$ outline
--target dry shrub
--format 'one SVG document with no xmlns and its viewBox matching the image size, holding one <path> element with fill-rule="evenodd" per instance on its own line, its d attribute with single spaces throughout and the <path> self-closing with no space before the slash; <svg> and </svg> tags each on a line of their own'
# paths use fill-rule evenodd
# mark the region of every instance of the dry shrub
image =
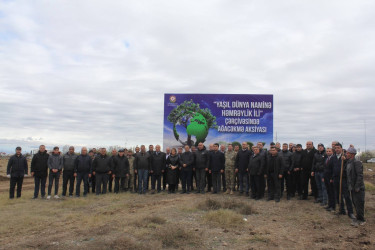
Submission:
<svg viewBox="0 0 375 250">
<path fill-rule="evenodd" d="M 135 221 L 132 224 L 138 227 L 156 227 L 156 225 L 162 225 L 166 223 L 166 219 L 163 218 L 159 216 L 155 215 L 150 215 L 152 216 L 148 216 L 140 218 L 139 218 Z"/>
<path fill-rule="evenodd" d="M 226 227 L 234 226 L 238 226 L 243 224 L 243 217 L 239 214 L 231 210 L 225 209 L 221 209 L 217 210 L 213 210 L 208 212 L 204 215 L 204 219 L 209 223 L 214 224 L 217 226 Z"/>
<path fill-rule="evenodd" d="M 235 211 L 243 215 L 249 215 L 257 213 L 255 209 L 249 204 L 233 199 L 222 201 L 211 199 L 209 198 L 203 202 L 199 203 L 197 207 L 199 209 L 207 211 L 223 209 L 227 209 Z"/>
<path fill-rule="evenodd" d="M 182 248 L 182 247 L 187 245 L 192 247 L 200 245 L 202 241 L 199 235 L 198 235 L 191 230 L 187 229 L 184 228 L 178 225 L 172 225 L 170 226 L 161 228 L 160 230 L 156 231 L 155 236 L 162 242 L 162 246 L 166 248 Z"/>
<path fill-rule="evenodd" d="M 109 246 L 110 249 L 130 249 L 135 250 L 148 249 L 152 249 L 151 246 L 147 245 L 144 244 L 143 241 L 138 241 L 133 239 L 128 236 L 120 236 L 111 242 Z"/>
</svg>

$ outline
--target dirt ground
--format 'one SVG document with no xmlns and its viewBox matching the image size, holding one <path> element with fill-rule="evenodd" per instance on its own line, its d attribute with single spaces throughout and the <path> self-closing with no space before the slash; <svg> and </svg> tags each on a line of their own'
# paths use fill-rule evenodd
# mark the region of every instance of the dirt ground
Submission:
<svg viewBox="0 0 375 250">
<path fill-rule="evenodd" d="M 109 194 L 97 197 L 91 193 L 87 198 L 68 198 L 57 200 L 32 200 L 33 179 L 25 178 L 21 199 L 8 200 L 9 180 L 5 176 L 6 160 L 0 160 L 0 249 L 23 249 L 27 248 L 48 249 L 162 249 L 286 249 L 375 249 L 375 178 L 375 165 L 365 164 L 366 193 L 365 216 L 367 220 L 366 226 L 352 227 L 348 216 L 339 216 L 326 211 L 319 205 L 313 203 L 312 199 L 305 201 L 294 199 L 287 201 L 284 197 L 280 203 L 251 200 L 240 195 L 188 194 L 169 194 L 165 193 L 140 195 L 131 193 Z"/>
</svg>

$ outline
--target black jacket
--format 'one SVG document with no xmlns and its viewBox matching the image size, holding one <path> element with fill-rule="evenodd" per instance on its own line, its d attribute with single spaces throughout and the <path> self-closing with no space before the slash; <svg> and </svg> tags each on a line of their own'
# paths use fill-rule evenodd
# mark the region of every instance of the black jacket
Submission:
<svg viewBox="0 0 375 250">
<path fill-rule="evenodd" d="M 118 155 L 114 157 L 113 158 L 113 173 L 115 176 L 116 177 L 126 177 L 126 175 L 130 173 L 130 168 L 128 158 L 125 156 L 121 157 Z"/>
<path fill-rule="evenodd" d="M 253 155 L 251 156 L 249 161 L 248 170 L 251 176 L 252 175 L 263 175 L 264 173 L 264 162 L 263 157 L 259 154 L 255 155 Z"/>
<path fill-rule="evenodd" d="M 279 152 L 279 155 L 282 156 L 282 157 L 284 161 L 285 167 L 285 171 L 293 171 L 292 158 L 293 152 L 292 154 L 289 150 L 283 151 L 283 150 Z"/>
<path fill-rule="evenodd" d="M 48 174 L 48 161 L 49 155 L 45 150 L 42 154 L 39 150 L 39 152 L 33 156 L 31 163 L 31 172 L 35 173 L 34 174 L 34 176 L 41 177 L 46 177 Z"/>
<path fill-rule="evenodd" d="M 110 170 L 111 172 L 111 158 L 106 155 L 101 155 L 96 156 L 93 162 L 92 168 L 93 172 L 101 173 L 101 174 L 105 173 L 109 173 Z"/>
<path fill-rule="evenodd" d="M 273 156 L 270 154 L 269 156 L 268 154 L 267 160 L 266 174 L 270 176 L 272 175 L 276 176 L 275 177 L 279 175 L 283 175 L 284 169 L 285 169 L 284 165 L 284 161 L 282 157 L 279 154 L 275 156 Z"/>
<path fill-rule="evenodd" d="M 350 192 L 351 191 L 353 190 L 357 192 L 361 190 L 365 190 L 365 188 L 363 176 L 363 166 L 361 162 L 355 159 L 351 159 L 347 161 L 347 169 L 346 167 L 347 175 L 348 188 Z"/>
<path fill-rule="evenodd" d="M 76 161 L 77 155 L 75 154 L 69 154 L 69 152 L 67 152 L 67 153 L 63 155 L 63 170 L 66 171 L 74 171 L 75 163 L 75 159 Z"/>
<path fill-rule="evenodd" d="M 152 157 L 149 153 L 145 152 L 146 153 L 139 152 L 141 153 L 136 154 L 134 161 L 134 167 L 136 170 L 141 169 L 148 170 L 150 171 L 151 169 Z"/>
<path fill-rule="evenodd" d="M 178 175 L 177 177 L 178 169 L 179 166 L 180 168 L 180 158 L 178 154 L 177 154 L 173 156 L 171 155 L 168 157 L 166 162 L 168 170 L 167 173 L 167 178 L 168 184 L 177 184 Z M 172 170 L 171 166 L 173 166 L 177 167 L 176 169 Z"/>
<path fill-rule="evenodd" d="M 185 152 L 181 154 L 180 158 L 180 162 L 182 171 L 192 171 L 192 169 L 194 162 L 194 156 L 192 152 Z M 183 167 L 183 163 L 184 164 L 188 165 L 185 167 Z"/>
<path fill-rule="evenodd" d="M 217 173 L 224 169 L 225 163 L 225 157 L 223 153 L 219 151 L 214 151 L 212 152 L 211 152 L 209 160 L 209 170 L 213 171 L 211 172 L 213 173 Z"/>
<path fill-rule="evenodd" d="M 302 151 L 303 157 L 303 171 L 311 171 L 312 169 L 314 156 L 317 151 L 315 148 L 314 148 L 309 151 L 306 149 Z"/>
<path fill-rule="evenodd" d="M 195 168 L 200 169 L 205 169 L 209 167 L 209 155 L 208 151 L 204 148 L 201 150 L 198 149 L 194 154 L 195 154 Z"/>
<path fill-rule="evenodd" d="M 22 177 L 26 174 L 28 174 L 28 166 L 26 157 L 21 154 L 18 157 L 15 153 L 15 155 L 11 156 L 8 162 L 7 169 L 7 175 L 11 175 L 11 177 Z"/>
<path fill-rule="evenodd" d="M 239 170 L 239 172 L 244 173 L 248 168 L 248 166 L 251 154 L 252 154 L 251 151 L 247 150 L 241 150 L 237 153 L 235 166 L 237 167 L 235 168 Z"/>
<path fill-rule="evenodd" d="M 324 166 L 326 159 L 327 161 L 327 156 L 324 149 L 324 151 L 321 152 L 317 151 L 314 156 L 313 161 L 312 173 L 313 172 L 324 172 Z"/>
<path fill-rule="evenodd" d="M 303 158 L 304 156 L 302 151 L 295 151 L 292 156 L 292 167 L 293 169 L 298 168 L 301 170 L 303 162 Z"/>
<path fill-rule="evenodd" d="M 90 156 L 86 154 L 87 155 L 82 155 L 82 154 L 78 156 L 77 156 L 74 163 L 74 172 L 77 173 L 82 173 L 91 174 L 92 172 L 92 160 Z"/>
<path fill-rule="evenodd" d="M 332 165 L 331 163 L 330 165 L 330 163 L 335 155 L 331 155 L 330 158 L 328 155 L 327 158 L 324 163 L 324 178 L 326 178 L 328 180 L 332 179 L 333 172 Z"/>
<path fill-rule="evenodd" d="M 332 175 L 330 179 L 340 179 L 341 169 L 342 160 L 341 159 L 342 153 L 338 159 L 336 154 L 332 156 L 330 161 L 329 162 L 329 168 L 333 169 L 332 170 Z M 344 170 L 343 173 L 343 178 L 346 178 L 346 174 Z M 346 165 L 342 166 L 345 167 L 345 166 Z"/>
<path fill-rule="evenodd" d="M 166 154 L 163 152 L 154 152 L 154 153 L 151 160 L 152 162 L 152 166 L 151 168 L 153 172 L 153 175 L 161 175 L 163 170 L 165 170 L 166 164 Z"/>
</svg>

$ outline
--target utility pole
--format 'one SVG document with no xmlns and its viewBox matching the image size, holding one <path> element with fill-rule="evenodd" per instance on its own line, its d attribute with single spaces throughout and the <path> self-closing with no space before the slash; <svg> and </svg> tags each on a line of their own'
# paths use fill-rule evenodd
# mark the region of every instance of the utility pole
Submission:
<svg viewBox="0 0 375 250">
<path fill-rule="evenodd" d="M 366 120 L 364 120 L 364 131 L 365 139 L 364 137 L 365 141 L 365 151 L 366 153 L 367 139 L 367 134 L 366 136 L 367 132 L 366 129 L 367 131 L 366 124 Z"/>
</svg>

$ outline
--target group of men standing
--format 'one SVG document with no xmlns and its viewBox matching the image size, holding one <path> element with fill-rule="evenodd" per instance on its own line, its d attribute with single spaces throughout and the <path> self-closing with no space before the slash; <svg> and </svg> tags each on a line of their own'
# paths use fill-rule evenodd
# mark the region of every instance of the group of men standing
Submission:
<svg viewBox="0 0 375 250">
<path fill-rule="evenodd" d="M 221 192 L 223 183 L 223 191 L 227 194 L 234 194 L 235 190 L 242 194 L 246 194 L 252 199 L 258 200 L 264 198 L 267 186 L 267 201 L 274 200 L 278 203 L 283 196 L 286 183 L 286 197 L 288 201 L 297 194 L 299 199 L 307 200 L 309 195 L 314 196 L 316 203 L 320 203 L 328 211 L 334 212 L 338 203 L 340 207 L 338 214 L 346 214 L 345 207 L 353 225 L 364 225 L 364 204 L 365 188 L 363 180 L 363 167 L 361 162 L 355 159 L 356 151 L 352 145 L 345 153 L 340 143 L 332 141 L 332 146 L 326 149 L 323 144 L 318 144 L 318 150 L 314 147 L 313 142 L 308 141 L 304 150 L 301 144 L 271 143 L 269 150 L 264 149 L 264 144 L 260 142 L 250 148 L 247 142 L 243 142 L 241 146 L 210 144 L 208 151 L 202 142 L 196 147 L 186 146 L 178 148 L 166 148 L 166 152 L 161 151 L 160 145 L 150 145 L 148 152 L 144 145 L 136 148 L 134 153 L 127 149 L 113 150 L 109 156 L 105 148 L 101 148 L 97 153 L 95 148 L 88 152 L 86 147 L 82 148 L 78 156 L 74 151 L 74 147 L 70 147 L 66 154 L 61 155 L 58 147 L 54 147 L 53 152 L 48 155 L 44 145 L 40 145 L 38 153 L 33 156 L 31 163 L 31 174 L 34 178 L 35 186 L 33 199 L 38 198 L 39 190 L 43 199 L 46 195 L 45 190 L 47 178 L 49 178 L 47 199 L 51 199 L 52 189 L 54 184 L 54 198 L 58 199 L 59 179 L 62 173 L 63 185 L 62 196 L 73 196 L 75 180 L 75 197 L 80 197 L 80 189 L 82 181 L 84 186 L 83 196 L 89 194 L 91 185 L 92 192 L 98 195 L 111 192 L 114 181 L 114 192 L 129 191 L 145 194 L 149 188 L 151 178 L 151 193 L 160 192 L 168 187 L 168 193 L 175 193 L 181 181 L 181 193 L 189 193 L 196 189 L 196 193 L 204 194 L 206 190 L 216 194 Z M 29 173 L 26 159 L 21 153 L 22 148 L 16 147 L 16 153 L 8 161 L 7 174 L 10 179 L 10 199 L 14 198 L 15 185 L 17 185 L 17 197 L 21 197 L 23 177 Z M 357 215 L 353 216 L 353 204 Z M 312 193 L 308 194 L 310 182 Z M 192 182 L 195 178 L 195 188 Z"/>
</svg>

